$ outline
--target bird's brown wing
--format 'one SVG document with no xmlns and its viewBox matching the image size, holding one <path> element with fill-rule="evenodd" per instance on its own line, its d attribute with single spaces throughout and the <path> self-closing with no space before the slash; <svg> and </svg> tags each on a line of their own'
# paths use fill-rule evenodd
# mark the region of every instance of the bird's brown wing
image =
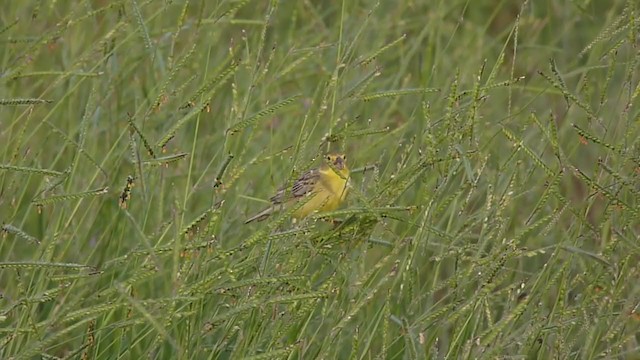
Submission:
<svg viewBox="0 0 640 360">
<path fill-rule="evenodd" d="M 319 172 L 317 169 L 313 169 L 306 172 L 295 181 L 292 187 L 285 186 L 278 190 L 276 194 L 271 197 L 270 200 L 273 204 L 281 204 L 291 200 L 305 196 L 313 190 L 314 186 L 319 181 Z M 288 193 L 289 188 L 290 192 Z"/>
<path fill-rule="evenodd" d="M 245 224 L 254 221 L 261 221 L 269 217 L 271 213 L 282 208 L 286 202 L 300 198 L 312 192 L 316 183 L 319 181 L 319 172 L 317 169 L 313 169 L 306 172 L 293 183 L 293 186 L 289 187 L 284 187 L 278 190 L 270 199 L 272 205 L 266 208 L 259 213 L 251 217 L 245 221 Z"/>
</svg>

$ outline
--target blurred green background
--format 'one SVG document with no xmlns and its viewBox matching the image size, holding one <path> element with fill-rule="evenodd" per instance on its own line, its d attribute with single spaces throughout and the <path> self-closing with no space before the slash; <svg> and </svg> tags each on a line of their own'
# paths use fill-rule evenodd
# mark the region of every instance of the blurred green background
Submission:
<svg viewBox="0 0 640 360">
<path fill-rule="evenodd" d="M 636 1 L 185 1 L 33 1 L 5 3 L 0 19 L 0 358 L 302 359 L 499 358 L 634 358 L 639 356 L 640 164 L 640 13 Z M 351 169 L 351 192 L 343 208 L 293 224 L 287 211 L 259 223 L 242 224 L 279 187 L 317 164 L 326 152 L 345 152 Z"/>
</svg>

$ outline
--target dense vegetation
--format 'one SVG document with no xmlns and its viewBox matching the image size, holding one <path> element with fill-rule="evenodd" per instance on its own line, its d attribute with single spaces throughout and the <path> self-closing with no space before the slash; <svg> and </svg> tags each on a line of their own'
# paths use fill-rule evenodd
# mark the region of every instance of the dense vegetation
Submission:
<svg viewBox="0 0 640 360">
<path fill-rule="evenodd" d="M 170 1 L 24 1 L 7 2 L 0 13 L 0 304 L 0 358 L 166 359 L 269 358 L 311 359 L 486 358 L 632 358 L 640 353 L 640 242 L 640 6 L 637 1 L 492 1 Z M 260 223 L 242 224 L 247 216 L 262 208 L 273 191 L 311 167 L 327 152 L 345 152 L 352 170 L 350 196 L 342 209 L 291 223 L 289 210 Z"/>
</svg>

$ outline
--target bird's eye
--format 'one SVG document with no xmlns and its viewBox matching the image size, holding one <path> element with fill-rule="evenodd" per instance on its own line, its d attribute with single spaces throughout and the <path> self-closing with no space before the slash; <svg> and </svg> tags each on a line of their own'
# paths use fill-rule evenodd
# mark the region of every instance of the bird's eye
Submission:
<svg viewBox="0 0 640 360">
<path fill-rule="evenodd" d="M 331 160 L 331 156 L 327 156 L 327 158 L 326 159 L 330 161 Z"/>
<path fill-rule="evenodd" d="M 346 161 L 347 160 L 347 156 L 346 155 L 342 155 L 342 159 Z"/>
</svg>

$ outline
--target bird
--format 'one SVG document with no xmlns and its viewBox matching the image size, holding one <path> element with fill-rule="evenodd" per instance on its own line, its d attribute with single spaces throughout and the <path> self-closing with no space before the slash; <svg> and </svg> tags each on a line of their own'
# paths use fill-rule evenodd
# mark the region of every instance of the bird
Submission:
<svg viewBox="0 0 640 360">
<path fill-rule="evenodd" d="M 329 154 L 324 157 L 322 165 L 318 168 L 309 170 L 301 175 L 294 183 L 292 187 L 282 186 L 270 199 L 271 205 L 246 220 L 245 224 L 266 219 L 273 213 L 296 204 L 301 201 L 305 202 L 302 206 L 293 212 L 294 219 L 301 219 L 315 212 L 324 212 L 336 209 L 346 198 L 348 191 L 349 170 L 347 166 L 345 154 Z"/>
</svg>

